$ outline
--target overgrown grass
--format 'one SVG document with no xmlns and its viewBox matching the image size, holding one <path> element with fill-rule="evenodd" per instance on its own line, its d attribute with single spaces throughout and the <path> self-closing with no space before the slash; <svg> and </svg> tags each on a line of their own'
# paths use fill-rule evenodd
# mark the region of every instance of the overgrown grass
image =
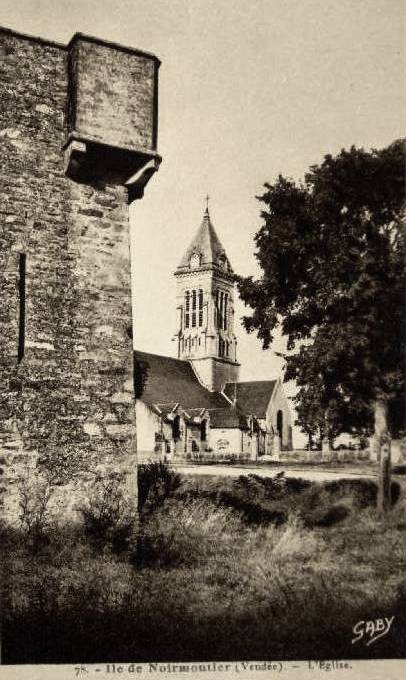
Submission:
<svg viewBox="0 0 406 680">
<path fill-rule="evenodd" d="M 406 623 L 406 506 L 402 496 L 384 519 L 377 517 L 374 507 L 376 486 L 367 480 L 343 480 L 339 483 L 319 484 L 280 477 L 266 480 L 253 476 L 237 479 L 175 477 L 148 467 L 141 470 L 142 510 L 137 545 L 130 541 L 117 549 L 110 523 L 103 542 L 99 531 L 94 542 L 94 521 L 87 508 L 88 525 L 59 531 L 49 527 L 46 540 L 34 551 L 18 532 L 3 531 L 2 540 L 5 565 L 3 584 L 3 650 L 5 663 L 77 662 L 216 659 L 400 657 L 404 655 Z M 395 620 L 390 634 L 368 647 L 363 644 L 351 645 L 352 627 L 358 621 L 394 615 Z M 101 510 L 93 498 L 93 509 Z"/>
<path fill-rule="evenodd" d="M 242 513 L 246 522 L 252 524 L 285 523 L 290 513 L 298 514 L 307 527 L 329 526 L 363 508 L 375 506 L 377 491 L 376 483 L 372 480 L 356 479 L 343 479 L 336 481 L 316 483 L 298 478 L 286 478 L 282 472 L 271 478 L 266 478 L 253 474 L 236 478 L 192 475 L 187 478 L 178 494 L 180 498 L 206 498 L 224 507 L 231 507 Z M 395 504 L 399 497 L 400 487 L 398 483 L 392 482 L 392 499 Z"/>
</svg>

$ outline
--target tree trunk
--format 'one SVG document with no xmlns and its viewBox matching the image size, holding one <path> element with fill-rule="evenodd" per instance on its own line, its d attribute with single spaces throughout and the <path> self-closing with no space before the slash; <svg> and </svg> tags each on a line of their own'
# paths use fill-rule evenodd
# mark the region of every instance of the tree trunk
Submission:
<svg viewBox="0 0 406 680">
<path fill-rule="evenodd" d="M 377 456 L 378 458 L 378 485 L 377 508 L 380 513 L 386 512 L 391 507 L 391 442 L 387 424 L 387 414 L 388 408 L 386 399 L 382 398 L 378 398 L 375 403 L 375 434 L 378 450 Z"/>
<path fill-rule="evenodd" d="M 321 438 L 322 456 L 329 458 L 331 453 L 330 444 L 329 430 L 328 419 L 328 408 L 325 413 L 324 422 L 320 429 L 321 433 Z"/>
<path fill-rule="evenodd" d="M 321 443 L 322 449 L 322 455 L 328 457 L 330 454 L 330 443 L 328 437 L 323 436 Z"/>
</svg>

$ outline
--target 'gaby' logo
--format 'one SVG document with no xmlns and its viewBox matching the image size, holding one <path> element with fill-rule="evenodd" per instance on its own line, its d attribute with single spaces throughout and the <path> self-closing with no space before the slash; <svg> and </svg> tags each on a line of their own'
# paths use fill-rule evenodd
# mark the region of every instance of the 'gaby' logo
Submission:
<svg viewBox="0 0 406 680">
<path fill-rule="evenodd" d="M 388 633 L 396 616 L 389 617 L 391 618 L 385 617 L 379 619 L 364 621 L 363 620 L 359 621 L 354 625 L 352 630 L 356 637 L 352 639 L 352 644 L 354 644 L 365 638 L 366 642 L 364 643 L 368 646 Z"/>
</svg>

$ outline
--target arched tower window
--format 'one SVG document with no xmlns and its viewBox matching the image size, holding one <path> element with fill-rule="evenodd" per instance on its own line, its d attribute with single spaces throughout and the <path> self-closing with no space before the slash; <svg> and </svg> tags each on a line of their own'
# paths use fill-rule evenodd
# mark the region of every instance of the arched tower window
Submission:
<svg viewBox="0 0 406 680">
<path fill-rule="evenodd" d="M 199 327 L 203 327 L 203 290 L 199 288 L 198 299 L 198 323 Z"/>
<path fill-rule="evenodd" d="M 223 329 L 224 321 L 224 293 L 222 290 L 220 293 L 220 323 L 219 328 L 222 329 Z"/>
<path fill-rule="evenodd" d="M 190 292 L 187 290 L 185 293 L 185 328 L 189 328 L 190 322 Z"/>
<path fill-rule="evenodd" d="M 228 308 L 227 310 L 228 304 L 228 293 L 225 293 L 224 298 L 224 302 L 223 321 L 223 329 L 226 330 L 227 330 L 227 324 L 228 326 L 227 320 Z"/>
<path fill-rule="evenodd" d="M 196 315 L 197 299 L 196 290 L 193 290 L 192 293 L 192 327 L 196 327 Z"/>
<path fill-rule="evenodd" d="M 224 293 L 222 290 L 220 293 L 220 328 L 223 328 L 224 308 Z"/>
</svg>

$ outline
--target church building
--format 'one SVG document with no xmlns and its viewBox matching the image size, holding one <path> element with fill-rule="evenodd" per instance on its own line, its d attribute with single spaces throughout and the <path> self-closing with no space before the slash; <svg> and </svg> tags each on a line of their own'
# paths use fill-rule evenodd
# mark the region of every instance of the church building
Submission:
<svg viewBox="0 0 406 680">
<path fill-rule="evenodd" d="M 290 410 L 280 379 L 239 382 L 240 365 L 237 360 L 237 340 L 234 330 L 234 312 L 235 276 L 229 260 L 212 224 L 207 206 L 202 222 L 174 274 L 177 284 L 178 329 L 175 338 L 177 345 L 177 358 L 134 351 L 135 381 L 137 397 L 136 410 L 138 460 L 159 459 L 256 460 L 265 455 L 278 457 L 280 451 L 292 449 L 292 434 Z"/>
</svg>

